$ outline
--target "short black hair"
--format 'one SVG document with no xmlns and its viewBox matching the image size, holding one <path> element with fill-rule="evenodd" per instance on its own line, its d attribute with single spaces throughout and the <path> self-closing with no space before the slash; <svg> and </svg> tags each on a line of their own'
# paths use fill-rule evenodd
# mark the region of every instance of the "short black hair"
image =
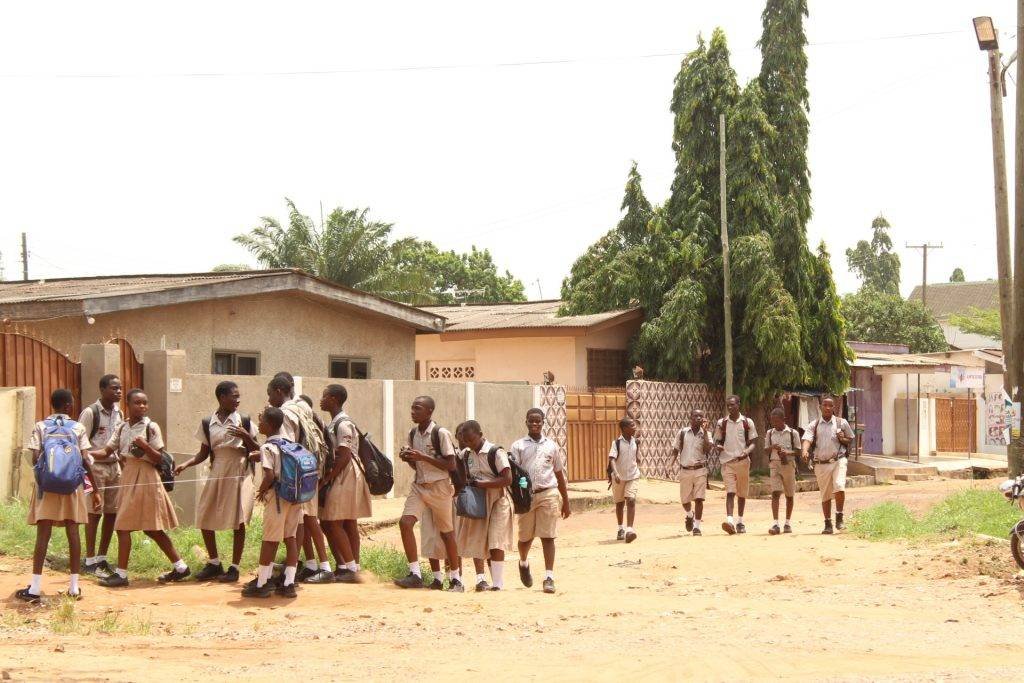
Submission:
<svg viewBox="0 0 1024 683">
<path fill-rule="evenodd" d="M 299 399 L 303 401 L 312 408 L 313 407 L 313 403 L 312 398 L 305 394 L 300 394 Z"/>
<path fill-rule="evenodd" d="M 119 377 L 115 374 L 105 374 L 100 378 L 99 383 L 100 390 L 107 389 L 114 380 L 119 380 Z"/>
<path fill-rule="evenodd" d="M 419 402 L 425 405 L 432 411 L 435 409 L 436 405 L 434 399 L 430 396 L 425 395 L 421 395 L 414 399 L 413 403 Z"/>
<path fill-rule="evenodd" d="M 462 433 L 465 434 L 468 432 L 472 432 L 476 434 L 482 435 L 482 428 L 479 422 L 475 420 L 467 420 L 461 424 L 462 429 Z"/>
<path fill-rule="evenodd" d="M 280 390 L 289 395 L 293 390 L 293 384 L 283 377 L 279 376 L 275 376 L 268 384 L 268 392 L 272 390 Z"/>
<path fill-rule="evenodd" d="M 233 390 L 238 388 L 237 382 L 226 380 L 217 384 L 215 391 L 215 397 L 218 399 L 228 394 Z"/>
<path fill-rule="evenodd" d="M 631 424 L 635 424 L 633 419 L 627 416 L 625 416 L 619 420 L 619 428 L 623 428 Z"/>
<path fill-rule="evenodd" d="M 130 403 L 133 397 L 138 394 L 144 394 L 144 391 L 140 388 L 132 388 L 128 393 L 126 397 L 126 403 Z"/>
<path fill-rule="evenodd" d="M 773 416 L 778 415 L 783 417 L 785 416 L 785 412 L 783 408 L 781 407 L 777 407 L 773 408 L 770 414 Z"/>
<path fill-rule="evenodd" d="M 283 424 L 284 418 L 284 413 L 280 408 L 272 407 L 267 407 L 263 410 L 262 415 L 263 419 L 273 428 L 280 429 Z"/>
<path fill-rule="evenodd" d="M 465 427 L 465 422 L 461 422 L 455 427 L 454 434 L 457 434 L 456 435 L 463 431 Z"/>
<path fill-rule="evenodd" d="M 348 398 L 348 394 L 347 390 L 343 385 L 334 383 L 336 384 L 330 384 L 325 387 L 324 392 L 325 393 L 338 401 L 340 405 L 344 405 Z"/>
<path fill-rule="evenodd" d="M 739 396 L 735 394 L 731 394 L 726 398 L 726 402 L 728 402 L 731 400 L 735 400 L 738 404 L 742 401 L 741 400 Z"/>
<path fill-rule="evenodd" d="M 50 399 L 51 407 L 54 409 L 61 409 L 69 406 L 73 406 L 74 402 L 74 398 L 72 393 L 70 390 L 63 388 L 58 388 L 52 392 Z"/>
<path fill-rule="evenodd" d="M 288 383 L 294 387 L 294 378 L 292 374 L 288 372 L 284 371 L 280 371 L 275 374 L 273 378 L 281 378 L 286 379 Z"/>
<path fill-rule="evenodd" d="M 832 395 L 826 394 L 821 397 L 821 401 L 822 405 L 825 401 L 829 401 L 833 403 L 834 406 L 835 402 L 835 398 Z"/>
<path fill-rule="evenodd" d="M 526 414 L 526 419 L 529 420 L 530 416 L 535 414 L 540 416 L 543 420 L 546 416 L 544 411 L 539 408 L 535 407 L 528 410 Z"/>
</svg>

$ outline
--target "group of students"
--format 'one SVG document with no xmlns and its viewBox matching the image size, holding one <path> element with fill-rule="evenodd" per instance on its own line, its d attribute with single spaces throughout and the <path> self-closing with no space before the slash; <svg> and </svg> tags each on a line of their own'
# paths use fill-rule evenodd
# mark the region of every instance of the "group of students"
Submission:
<svg viewBox="0 0 1024 683">
<path fill-rule="evenodd" d="M 848 421 L 835 414 L 835 400 L 826 396 L 821 402 L 821 417 L 810 422 L 802 434 L 786 424 L 784 410 L 778 406 L 770 412 L 771 427 L 767 430 L 764 443 L 768 451 L 773 521 L 769 535 L 792 533 L 791 520 L 796 489 L 797 459 L 812 466 L 820 492 L 824 524 L 822 535 L 845 529 L 844 510 L 848 452 L 855 435 Z M 749 492 L 751 457 L 756 447 L 757 432 L 752 420 L 740 413 L 740 398 L 734 395 L 727 398 L 727 416 L 718 420 L 712 432 L 702 410 L 690 411 L 689 424 L 678 431 L 672 451 L 673 464 L 679 467 L 680 500 L 685 512 L 685 528 L 695 536 L 700 536 L 708 477 L 708 456 L 718 454 L 726 496 L 726 518 L 721 527 L 729 535 L 747 533 L 743 518 Z M 638 459 L 639 448 L 634 421 L 627 417 L 619 421 L 620 436 L 613 441 L 608 456 L 608 475 L 618 522 L 617 538 L 628 543 L 637 538 L 634 523 L 638 481 L 641 477 Z M 780 502 L 783 495 L 786 499 L 784 524 L 780 525 Z M 832 500 L 835 504 L 835 525 L 832 521 Z M 626 525 L 622 522 L 625 509 Z"/>
</svg>

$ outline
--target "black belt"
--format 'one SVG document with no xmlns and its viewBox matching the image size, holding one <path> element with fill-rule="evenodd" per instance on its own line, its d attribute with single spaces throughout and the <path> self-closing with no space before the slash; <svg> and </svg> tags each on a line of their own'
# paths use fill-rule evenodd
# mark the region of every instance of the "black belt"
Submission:
<svg viewBox="0 0 1024 683">
<path fill-rule="evenodd" d="M 706 467 L 706 462 L 690 466 L 680 466 L 684 470 L 696 470 L 701 469 Z"/>
<path fill-rule="evenodd" d="M 822 460 L 818 459 L 814 461 L 815 463 L 826 464 L 834 463 L 839 459 L 849 457 L 845 455 L 838 455 L 840 456 L 835 456 L 830 459 L 826 460 Z"/>
<path fill-rule="evenodd" d="M 731 462 L 740 462 L 744 460 L 749 458 L 749 454 L 745 454 L 729 460 L 728 460 L 721 464 L 727 464 Z"/>
<path fill-rule="evenodd" d="M 550 490 L 552 490 L 556 487 L 548 487 L 544 488 L 536 489 L 533 490 L 533 494 L 537 494 Z"/>
</svg>

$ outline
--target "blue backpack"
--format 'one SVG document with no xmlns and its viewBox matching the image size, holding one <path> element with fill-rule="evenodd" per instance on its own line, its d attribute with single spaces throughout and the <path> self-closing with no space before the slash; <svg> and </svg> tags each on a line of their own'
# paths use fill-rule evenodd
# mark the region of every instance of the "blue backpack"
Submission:
<svg viewBox="0 0 1024 683">
<path fill-rule="evenodd" d="M 309 451 L 300 444 L 280 437 L 275 437 L 267 440 L 279 448 L 281 454 L 280 473 L 274 484 L 275 490 L 280 499 L 293 503 L 304 503 L 312 500 L 317 493 L 319 476 L 317 458 Z"/>
<path fill-rule="evenodd" d="M 83 485 L 85 472 L 78 437 L 73 429 L 78 425 L 74 420 L 57 417 L 44 420 L 45 428 L 43 433 L 40 455 L 34 467 L 36 482 L 41 493 L 51 493 L 63 495 L 71 494 Z"/>
</svg>

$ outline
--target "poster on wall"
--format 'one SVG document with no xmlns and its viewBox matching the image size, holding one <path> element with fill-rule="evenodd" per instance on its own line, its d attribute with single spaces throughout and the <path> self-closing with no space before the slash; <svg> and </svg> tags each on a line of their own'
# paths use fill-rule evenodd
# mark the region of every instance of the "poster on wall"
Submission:
<svg viewBox="0 0 1024 683">
<path fill-rule="evenodd" d="M 992 446 L 1004 446 L 1009 444 L 1010 430 L 1013 414 L 1013 405 L 1002 389 L 990 393 L 986 400 L 986 421 L 985 444 Z"/>
<path fill-rule="evenodd" d="M 1013 438 L 1015 439 L 1020 437 L 1021 427 L 1021 402 L 1014 402 L 1012 405 L 1012 412 L 1011 433 Z"/>
<path fill-rule="evenodd" d="M 984 385 L 985 371 L 983 367 L 952 366 L 950 374 L 949 388 L 956 389 L 983 389 Z"/>
</svg>

